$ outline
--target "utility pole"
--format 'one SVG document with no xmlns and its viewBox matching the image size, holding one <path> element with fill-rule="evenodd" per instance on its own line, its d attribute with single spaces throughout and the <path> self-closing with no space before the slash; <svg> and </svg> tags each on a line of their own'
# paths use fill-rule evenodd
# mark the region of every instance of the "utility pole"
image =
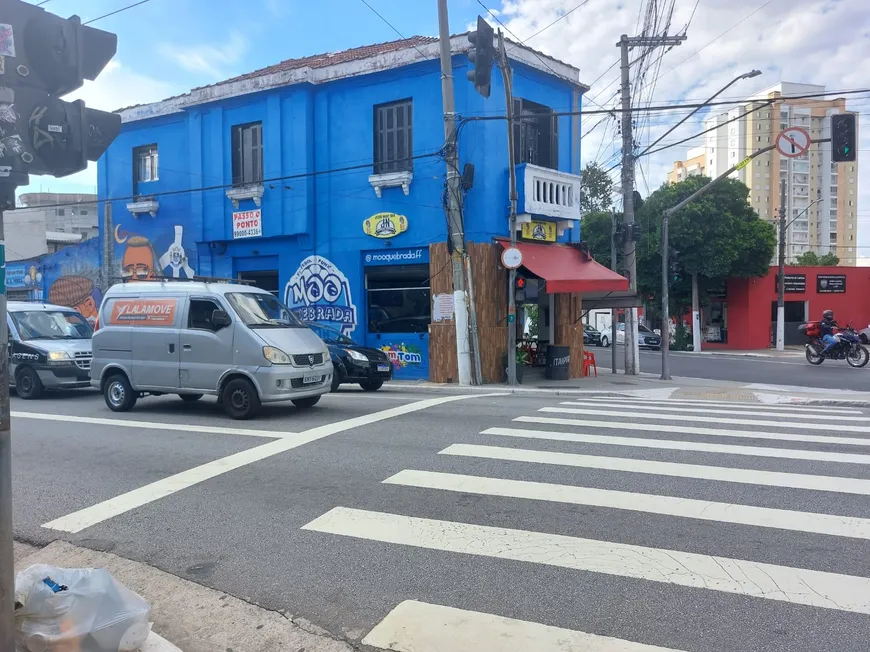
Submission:
<svg viewBox="0 0 870 652">
<path fill-rule="evenodd" d="M 503 33 L 499 29 L 498 36 L 498 46 L 499 66 L 502 73 L 505 96 L 508 135 L 509 187 L 509 226 L 510 244 L 511 248 L 516 248 L 517 216 L 517 207 L 518 197 L 516 179 L 514 153 L 513 106 L 511 73 L 504 43 Z M 516 316 L 516 268 L 510 268 L 509 273 L 508 310 L 508 356 L 507 379 L 509 385 L 517 385 L 516 370 L 516 331 L 517 327 Z"/>
<path fill-rule="evenodd" d="M 686 36 L 651 36 L 629 37 L 623 33 L 617 45 L 620 49 L 621 74 L 622 142 L 622 180 L 624 227 L 626 234 L 633 234 L 634 214 L 634 192 L 635 188 L 634 165 L 636 160 L 632 130 L 629 48 L 637 46 L 642 47 L 677 46 L 686 40 Z M 637 307 L 626 310 L 626 324 L 624 345 L 625 351 L 625 375 L 636 375 L 640 374 L 638 335 L 638 322 Z M 624 261 L 629 277 L 629 286 L 632 291 L 637 291 L 636 250 L 637 240 L 633 237 L 626 237 L 624 244 Z"/>
<path fill-rule="evenodd" d="M 452 269 L 458 375 L 459 385 L 469 385 L 473 384 L 471 356 L 469 344 L 469 315 L 463 261 L 465 254 L 465 241 L 462 217 L 458 164 L 457 131 L 449 27 L 446 0 L 438 0 L 438 5 L 442 99 L 444 118 L 446 173 L 448 212 L 448 232 Z"/>
<path fill-rule="evenodd" d="M 615 374 L 618 372 L 617 367 L 617 354 L 616 343 L 617 321 L 617 309 L 611 309 L 611 324 L 610 333 L 612 373 Z M 617 271 L 617 249 L 616 245 L 617 223 L 615 210 L 611 209 L 612 224 L 611 235 L 611 270 Z"/>
<path fill-rule="evenodd" d="M 5 267 L 5 247 L 3 227 L 3 210 L 14 206 L 15 185 L 0 184 L 0 264 L 0 344 L 0 425 L 0 650 L 15 650 L 14 629 L 14 576 L 12 510 L 12 484 L 11 480 L 12 464 L 10 409 L 9 400 L 9 377 L 8 356 L 7 307 Z"/>
<path fill-rule="evenodd" d="M 113 262 L 114 236 L 114 230 L 112 212 L 112 205 L 110 201 L 105 201 L 103 208 L 104 210 L 102 234 L 103 240 L 102 265 L 103 269 L 103 294 L 113 285 L 114 260 Z"/>
<path fill-rule="evenodd" d="M 692 273 L 691 278 L 692 319 L 692 328 L 693 352 L 701 352 L 701 336 L 700 315 L 698 277 L 698 273 Z"/>
<path fill-rule="evenodd" d="M 777 285 L 778 289 L 777 308 L 776 335 L 776 348 L 779 352 L 784 350 L 784 312 L 785 264 L 785 245 L 787 222 L 787 183 L 784 178 L 781 182 L 780 210 L 778 255 L 778 274 Z"/>
</svg>

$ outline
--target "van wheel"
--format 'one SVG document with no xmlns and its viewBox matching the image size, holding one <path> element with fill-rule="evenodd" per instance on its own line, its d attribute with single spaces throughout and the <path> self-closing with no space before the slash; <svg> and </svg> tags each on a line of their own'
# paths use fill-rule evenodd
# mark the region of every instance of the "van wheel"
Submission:
<svg viewBox="0 0 870 652">
<path fill-rule="evenodd" d="M 382 387 L 384 381 L 376 380 L 371 380 L 367 381 L 360 382 L 360 386 L 364 391 L 371 392 L 376 391 Z"/>
<path fill-rule="evenodd" d="M 222 394 L 222 404 L 227 415 L 234 419 L 244 420 L 253 418 L 262 406 L 256 389 L 250 381 L 244 378 L 236 378 L 229 381 L 224 387 Z"/>
<path fill-rule="evenodd" d="M 199 400 L 203 397 L 203 394 L 180 394 L 179 396 L 183 401 L 188 402 L 195 402 Z"/>
<path fill-rule="evenodd" d="M 24 367 L 18 371 L 15 378 L 16 386 L 16 392 L 19 397 L 26 400 L 34 400 L 40 398 L 44 391 L 44 387 L 37 373 L 31 367 Z"/>
<path fill-rule="evenodd" d="M 319 401 L 321 397 L 319 395 L 316 396 L 292 400 L 292 403 L 298 408 L 302 409 L 306 409 L 314 407 Z"/>
<path fill-rule="evenodd" d="M 116 374 L 109 378 L 104 387 L 104 395 L 105 401 L 110 410 L 117 412 L 125 412 L 131 410 L 137 402 L 138 397 L 132 388 L 126 376 L 121 374 Z"/>
</svg>

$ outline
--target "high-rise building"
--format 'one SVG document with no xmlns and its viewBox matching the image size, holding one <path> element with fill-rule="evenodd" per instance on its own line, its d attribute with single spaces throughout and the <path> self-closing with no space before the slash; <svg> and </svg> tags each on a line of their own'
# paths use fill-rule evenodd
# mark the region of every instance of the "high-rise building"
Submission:
<svg viewBox="0 0 870 652">
<path fill-rule="evenodd" d="M 704 147 L 700 147 L 689 150 L 685 161 L 675 161 L 673 169 L 667 176 L 668 183 L 676 183 L 685 180 L 688 176 L 703 175 L 707 175 L 706 168 L 706 151 Z"/>
<path fill-rule="evenodd" d="M 857 191 L 858 163 L 832 163 L 830 142 L 813 144 L 807 154 L 794 158 L 783 157 L 775 150 L 759 155 L 732 176 L 744 182 L 750 188 L 749 201 L 761 218 L 776 223 L 781 203 L 781 182 L 785 181 L 786 217 L 790 222 L 786 235 L 786 257 L 788 262 L 808 251 L 822 254 L 834 252 L 843 266 L 855 266 L 857 259 Z M 714 129 L 705 135 L 703 173 L 713 179 L 754 152 L 773 144 L 778 133 L 790 125 L 805 128 L 813 139 L 830 138 L 830 115 L 847 111 L 845 99 L 793 98 L 824 93 L 825 86 L 782 82 L 747 99 L 745 103 L 727 112 L 710 116 L 704 123 L 705 130 Z M 668 181 L 678 181 L 677 171 L 697 164 L 698 148 L 688 152 L 688 161 L 675 163 L 674 171 L 668 174 Z M 741 117 L 746 111 L 761 106 L 757 111 Z M 781 97 L 769 106 L 763 101 Z"/>
</svg>

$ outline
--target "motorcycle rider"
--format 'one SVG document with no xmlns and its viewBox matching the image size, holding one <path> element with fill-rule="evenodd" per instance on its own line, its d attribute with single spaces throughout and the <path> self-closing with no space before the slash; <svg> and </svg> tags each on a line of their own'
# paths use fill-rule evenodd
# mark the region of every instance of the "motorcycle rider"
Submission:
<svg viewBox="0 0 870 652">
<path fill-rule="evenodd" d="M 833 310 L 825 310 L 823 313 L 823 320 L 819 323 L 822 339 L 826 346 L 820 354 L 824 355 L 829 352 L 839 341 L 835 336 L 835 329 L 841 328 L 834 319 L 834 314 Z"/>
</svg>

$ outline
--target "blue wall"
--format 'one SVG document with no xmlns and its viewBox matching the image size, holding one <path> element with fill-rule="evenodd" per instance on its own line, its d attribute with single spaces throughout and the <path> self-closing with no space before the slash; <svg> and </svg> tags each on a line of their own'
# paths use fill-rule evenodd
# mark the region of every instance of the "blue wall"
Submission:
<svg viewBox="0 0 870 652">
<path fill-rule="evenodd" d="M 445 173 L 444 162 L 436 156 L 414 160 L 409 196 L 399 188 L 384 188 L 380 199 L 369 183 L 373 153 L 373 105 L 408 98 L 413 100 L 413 155 L 437 153 L 444 143 L 439 63 L 431 61 L 318 85 L 300 84 L 193 107 L 181 113 L 124 124 L 120 135 L 99 162 L 99 199 L 112 198 L 116 276 L 126 267 L 152 268 L 155 275 L 232 277 L 243 271 L 278 268 L 280 284 L 288 300 L 300 300 L 290 289 L 290 281 L 332 285 L 319 303 L 334 299 L 342 329 L 361 340 L 365 338 L 364 252 L 424 246 L 447 239 L 442 199 Z M 493 236 L 507 236 L 507 134 L 504 120 L 470 122 L 460 133 L 460 165 L 475 164 L 475 186 L 466 194 L 465 219 L 468 241 L 489 241 Z M 263 122 L 265 191 L 262 201 L 263 237 L 232 239 L 232 212 L 256 208 L 250 199 L 234 209 L 223 188 L 189 192 L 174 192 L 228 185 L 232 181 L 230 143 L 231 126 L 256 121 Z M 575 109 L 575 87 L 518 63 L 514 67 L 514 94 L 560 111 Z M 159 180 L 139 185 L 142 196 L 155 193 L 160 205 L 158 215 L 135 217 L 125 207 L 132 193 L 133 147 L 156 143 L 159 151 Z M 504 92 L 498 69 L 494 67 L 491 97 L 484 100 L 466 80 L 467 57 L 454 57 L 457 111 L 464 116 L 504 114 Z M 363 233 L 362 221 L 382 211 L 406 216 L 409 229 L 391 240 L 379 240 Z M 560 118 L 559 169 L 576 173 L 579 143 L 572 118 Z M 367 167 L 311 176 L 313 172 L 362 165 Z"/>
</svg>

